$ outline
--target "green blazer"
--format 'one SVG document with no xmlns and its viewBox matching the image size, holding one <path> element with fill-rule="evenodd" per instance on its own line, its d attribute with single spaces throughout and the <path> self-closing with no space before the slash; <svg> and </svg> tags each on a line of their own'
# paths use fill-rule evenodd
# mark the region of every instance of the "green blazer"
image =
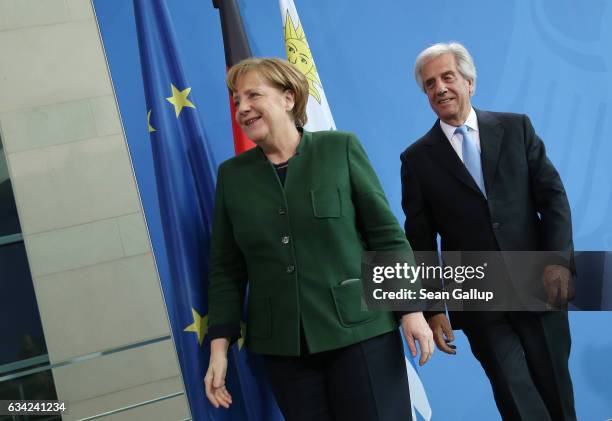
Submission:
<svg viewBox="0 0 612 421">
<path fill-rule="evenodd" d="M 225 162 L 219 167 L 209 269 L 209 333 L 212 338 L 224 336 L 234 339 L 240 335 L 240 324 L 247 280 L 249 284 L 248 315 L 246 331 L 246 345 L 255 353 L 294 356 L 300 354 L 300 319 L 303 325 L 308 350 L 312 353 L 343 347 L 391 331 L 397 327 L 397 321 L 391 312 L 361 311 L 362 282 L 342 282 L 361 277 L 362 250 L 411 250 L 404 234 L 389 207 L 380 184 L 359 141 L 353 134 L 335 131 L 316 132 L 312 133 L 304 131 L 295 156 L 290 160 L 284 188 L 280 182 L 275 169 L 259 148 L 252 149 Z"/>
</svg>

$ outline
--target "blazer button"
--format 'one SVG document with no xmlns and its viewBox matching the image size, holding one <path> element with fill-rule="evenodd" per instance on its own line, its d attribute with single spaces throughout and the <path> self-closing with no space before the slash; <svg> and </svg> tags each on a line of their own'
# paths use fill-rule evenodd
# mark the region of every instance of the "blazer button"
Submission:
<svg viewBox="0 0 612 421">
<path fill-rule="evenodd" d="M 278 214 L 281 215 L 285 215 L 286 211 L 281 206 L 278 210 Z"/>
<path fill-rule="evenodd" d="M 283 236 L 281 239 L 282 244 L 288 244 L 290 241 L 290 237 L 288 236 Z"/>
<path fill-rule="evenodd" d="M 293 273 L 295 270 L 295 266 L 291 265 L 289 265 L 288 267 L 287 265 L 286 272 L 289 274 Z"/>
<path fill-rule="evenodd" d="M 492 228 L 495 230 L 499 229 L 499 228 L 501 224 L 499 222 L 496 222 L 492 223 Z"/>
</svg>

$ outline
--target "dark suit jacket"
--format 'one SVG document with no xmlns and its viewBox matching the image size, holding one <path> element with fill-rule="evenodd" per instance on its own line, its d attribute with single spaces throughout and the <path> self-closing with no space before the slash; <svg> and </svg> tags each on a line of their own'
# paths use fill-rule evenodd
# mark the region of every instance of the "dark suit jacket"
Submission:
<svg viewBox="0 0 612 421">
<path fill-rule="evenodd" d="M 280 183 L 275 170 L 260 149 L 255 148 L 225 162 L 219 168 L 210 259 L 209 290 L 209 332 L 212 336 L 238 337 L 246 282 L 249 280 L 248 322 L 246 331 L 247 347 L 258 353 L 276 355 L 300 355 L 300 323 L 302 323 L 310 352 L 319 352 L 352 344 L 397 329 L 397 322 L 391 312 L 361 311 L 362 282 L 342 282 L 361 277 L 361 259 L 363 250 L 404 250 L 412 257 L 410 246 L 388 204 L 381 186 L 361 145 L 354 135 L 342 132 L 304 132 L 296 154 L 290 161 L 284 187 Z"/>
<path fill-rule="evenodd" d="M 546 155 L 544 143 L 536 134 L 527 115 L 499 113 L 476 110 L 479 128 L 482 167 L 487 199 L 480 191 L 446 137 L 437 121 L 429 132 L 402 153 L 402 205 L 406 215 L 405 232 L 414 250 L 437 250 L 436 235 L 440 234 L 442 250 L 486 251 L 490 250 L 515 251 L 538 250 L 572 252 L 573 248 L 570 209 L 564 188 L 558 173 Z M 491 318 L 492 314 L 467 313 L 450 314 L 454 329 Z"/>
</svg>

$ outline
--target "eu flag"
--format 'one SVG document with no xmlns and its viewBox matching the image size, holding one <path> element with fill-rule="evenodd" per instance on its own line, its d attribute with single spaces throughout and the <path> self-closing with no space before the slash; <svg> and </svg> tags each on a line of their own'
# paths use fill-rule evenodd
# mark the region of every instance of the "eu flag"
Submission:
<svg viewBox="0 0 612 421">
<path fill-rule="evenodd" d="M 161 281 L 174 339 L 193 420 L 247 419 L 237 371 L 228 372 L 228 388 L 234 392 L 234 403 L 229 411 L 211 407 L 205 395 L 203 381 L 209 358 L 209 344 L 205 342 L 207 330 L 207 263 L 211 230 L 216 168 L 196 108 L 198 103 L 182 68 L 178 46 L 169 12 L 163 0 L 134 0 L 134 7 L 147 109 L 148 127 L 152 148 L 159 202 L 170 273 L 170 277 Z M 230 356 L 230 370 L 236 366 Z"/>
</svg>

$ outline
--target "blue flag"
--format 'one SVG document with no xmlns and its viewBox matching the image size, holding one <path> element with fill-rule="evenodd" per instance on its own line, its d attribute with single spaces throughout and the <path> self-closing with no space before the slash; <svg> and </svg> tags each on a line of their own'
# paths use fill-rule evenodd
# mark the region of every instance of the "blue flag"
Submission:
<svg viewBox="0 0 612 421">
<path fill-rule="evenodd" d="M 226 381 L 234 399 L 230 410 L 212 408 L 205 395 L 203 380 L 208 365 L 210 345 L 207 339 L 207 263 L 212 222 L 216 167 L 196 109 L 197 101 L 181 64 L 179 50 L 169 12 L 163 0 L 134 0 L 134 6 L 147 109 L 148 128 L 151 142 L 162 223 L 170 273 L 170 277 L 161 282 L 193 420 L 267 420 L 263 409 L 276 403 L 265 402 L 264 388 L 258 387 L 258 377 L 254 375 L 240 344 L 233 347 L 229 354 L 229 368 Z"/>
</svg>

